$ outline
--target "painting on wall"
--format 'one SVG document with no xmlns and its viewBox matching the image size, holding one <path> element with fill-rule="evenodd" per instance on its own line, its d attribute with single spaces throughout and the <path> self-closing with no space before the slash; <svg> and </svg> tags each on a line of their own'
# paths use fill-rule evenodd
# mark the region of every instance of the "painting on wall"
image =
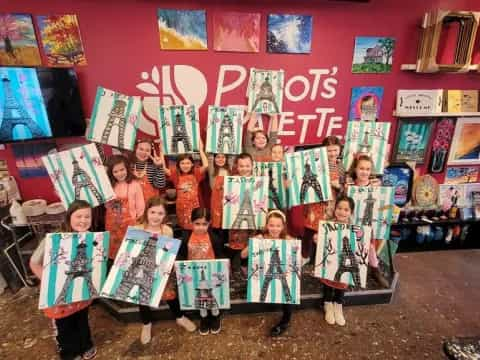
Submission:
<svg viewBox="0 0 480 360">
<path fill-rule="evenodd" d="M 31 16 L 27 14 L 0 14 L 0 65 L 23 66 L 36 66 L 41 65 L 41 60 L 37 42 Z"/>
<path fill-rule="evenodd" d="M 350 107 L 349 120 L 353 120 L 376 121 L 380 117 L 381 104 L 383 99 L 384 89 L 383 87 L 353 87 L 352 90 Z"/>
<path fill-rule="evenodd" d="M 386 73 L 391 72 L 395 43 L 395 39 L 390 37 L 355 37 L 355 44 L 352 69 L 352 73 Z"/>
<path fill-rule="evenodd" d="M 41 158 L 47 154 L 52 150 L 56 148 L 55 142 L 40 142 L 42 143 L 26 144 L 12 144 L 12 148 L 15 159 L 15 163 L 21 178 L 45 177 L 49 175 L 46 170 Z"/>
<path fill-rule="evenodd" d="M 268 17 L 267 50 L 269 53 L 311 53 L 312 24 L 312 16 L 304 15 L 290 15 L 270 14 Z"/>
<path fill-rule="evenodd" d="M 480 164 L 480 118 L 458 118 L 456 124 L 450 151 L 448 161 L 448 165 L 475 165 Z"/>
<path fill-rule="evenodd" d="M 414 161 L 418 164 L 424 164 L 426 156 L 433 124 L 432 120 L 422 119 L 399 119 L 399 122 L 394 149 L 392 157 L 392 162 L 398 163 L 399 162 Z"/>
<path fill-rule="evenodd" d="M 160 48 L 166 50 L 207 50 L 206 14 L 204 10 L 188 10 L 166 9 L 159 9 L 157 14 L 160 37 Z"/>
<path fill-rule="evenodd" d="M 445 180 L 444 182 L 447 184 L 453 184 L 470 183 L 477 182 L 478 178 L 478 168 L 474 167 L 448 167 L 446 171 Z"/>
<path fill-rule="evenodd" d="M 214 40 L 214 50 L 219 51 L 246 52 L 259 52 L 260 23 L 261 15 L 257 13 L 229 12 L 215 12 L 213 18 Z"/>
</svg>

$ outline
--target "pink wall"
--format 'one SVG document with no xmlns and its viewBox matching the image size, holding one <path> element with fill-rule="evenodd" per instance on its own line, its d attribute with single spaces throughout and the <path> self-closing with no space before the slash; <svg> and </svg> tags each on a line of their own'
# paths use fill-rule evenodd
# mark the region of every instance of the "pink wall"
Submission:
<svg viewBox="0 0 480 360">
<path fill-rule="evenodd" d="M 396 119 L 392 118 L 396 91 L 400 88 L 447 88 L 468 89 L 478 87 L 479 76 L 475 74 L 449 75 L 431 75 L 400 71 L 401 63 L 414 63 L 419 35 L 419 24 L 424 12 L 434 8 L 469 10 L 480 10 L 480 3 L 476 0 L 437 1 L 429 0 L 373 0 L 366 4 L 328 1 L 235 1 L 164 1 L 160 2 L 141 0 L 94 1 L 90 0 L 37 1 L 33 0 L 2 1 L 1 12 L 21 12 L 35 15 L 73 13 L 78 15 L 87 58 L 88 66 L 77 68 L 85 113 L 90 116 L 96 89 L 98 85 L 134 95 L 147 95 L 135 87 L 142 81 L 141 72 L 150 72 L 155 65 L 160 71 L 164 65 L 188 65 L 194 67 L 204 74 L 208 84 L 206 99 L 200 113 L 203 122 L 206 118 L 207 104 L 214 104 L 220 65 L 239 65 L 247 69 L 251 67 L 276 69 L 281 68 L 286 71 L 286 80 L 298 75 L 306 77 L 310 86 L 314 86 L 314 76 L 309 74 L 309 70 L 338 68 L 336 75 L 335 95 L 332 99 L 321 98 L 323 76 L 317 94 L 311 101 L 311 90 L 305 100 L 297 102 L 285 100 L 284 111 L 291 111 L 294 123 L 286 124 L 284 130 L 295 134 L 281 137 L 285 144 L 299 143 L 303 122 L 297 116 L 304 114 L 316 114 L 315 108 L 332 108 L 340 127 L 332 130 L 333 134 L 343 135 L 348 117 L 351 87 L 356 86 L 384 86 L 385 93 L 380 120 L 392 121 L 392 143 L 395 135 Z M 167 8 L 206 9 L 209 49 L 213 48 L 213 13 L 219 11 L 253 11 L 262 13 L 260 51 L 256 54 L 226 53 L 207 51 L 162 51 L 159 46 L 156 12 L 159 6 Z M 313 14 L 312 53 L 307 55 L 277 54 L 266 54 L 266 17 L 270 13 Z M 384 75 L 351 73 L 354 38 L 359 35 L 368 36 L 393 36 L 397 40 L 392 73 Z M 14 165 L 13 155 L 8 145 L 6 151 L 0 151 L 0 157 L 8 160 L 11 173 L 16 176 L 24 198 L 45 197 L 51 200 L 55 199 L 49 179 L 20 179 Z M 328 117 L 321 132 L 317 135 L 320 122 L 318 116 L 309 122 L 304 143 L 318 143 L 327 133 L 328 125 L 333 124 Z M 246 79 L 240 86 L 224 95 L 221 100 L 221 105 L 246 103 L 245 95 Z M 300 82 L 292 87 L 293 94 L 298 95 L 303 89 Z M 226 83 L 233 81 L 238 74 L 230 72 L 225 79 Z"/>
</svg>

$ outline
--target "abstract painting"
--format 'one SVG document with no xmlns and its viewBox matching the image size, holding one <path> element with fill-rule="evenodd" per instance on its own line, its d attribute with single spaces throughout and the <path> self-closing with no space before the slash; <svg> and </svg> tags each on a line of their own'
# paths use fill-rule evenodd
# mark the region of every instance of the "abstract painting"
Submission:
<svg viewBox="0 0 480 360">
<path fill-rule="evenodd" d="M 109 242 L 109 232 L 101 232 L 95 233 L 88 232 L 84 233 L 48 233 L 45 240 L 45 252 L 40 292 L 39 309 L 60 305 L 65 305 L 98 297 L 106 277 Z"/>
<path fill-rule="evenodd" d="M 383 87 L 353 87 L 352 90 L 350 107 L 349 120 L 355 120 L 376 121 L 380 116 L 381 103 L 383 99 L 384 89 Z"/>
<path fill-rule="evenodd" d="M 300 15 L 287 15 L 269 14 L 268 19 L 267 51 L 271 53 L 311 53 L 312 22 L 312 16 Z"/>
<path fill-rule="evenodd" d="M 25 66 L 36 66 L 41 65 L 41 60 L 36 38 L 31 16 L 27 14 L 0 14 L 0 65 Z"/>
<path fill-rule="evenodd" d="M 40 30 L 42 44 L 44 53 L 47 59 L 48 66 L 76 66 L 87 65 L 87 63 L 80 32 L 78 21 L 76 15 L 49 15 L 45 16 L 37 16 L 37 24 Z"/>
<path fill-rule="evenodd" d="M 448 167 L 446 171 L 445 180 L 444 182 L 447 184 L 455 184 L 468 183 L 477 182 L 478 178 L 478 168 L 474 167 Z"/>
<path fill-rule="evenodd" d="M 430 139 L 431 132 L 433 125 L 433 121 L 422 119 L 399 119 L 399 122 L 392 159 L 393 162 L 399 162 L 414 161 L 418 164 L 424 164 Z"/>
<path fill-rule="evenodd" d="M 230 261 L 226 259 L 218 260 L 175 261 L 175 272 L 177 280 L 178 293 L 181 310 L 207 310 L 230 309 L 230 287 L 229 283 Z"/>
<path fill-rule="evenodd" d="M 301 290 L 301 240 L 265 239 L 253 238 L 249 240 L 248 251 L 248 273 L 247 296 L 247 302 L 252 303 L 300 304 Z"/>
<path fill-rule="evenodd" d="M 284 72 L 281 70 L 264 70 L 251 68 L 249 82 L 247 87 L 248 107 L 248 111 L 265 114 L 280 114 L 282 110 L 284 81 Z"/>
<path fill-rule="evenodd" d="M 222 107 L 209 105 L 208 110 L 207 137 L 206 144 L 206 152 L 209 153 L 236 154 L 240 154 L 242 150 L 243 118 L 243 108 L 232 106 Z"/>
<path fill-rule="evenodd" d="M 361 226 L 339 223 L 328 221 L 320 221 L 319 226 L 314 276 L 320 278 L 341 283 L 358 288 L 365 288 L 366 284 L 368 265 L 368 255 L 372 233 L 370 226 Z"/>
<path fill-rule="evenodd" d="M 403 207 L 410 200 L 413 187 L 414 172 L 412 168 L 405 164 L 406 165 L 392 165 L 384 169 L 382 180 L 382 184 L 385 186 L 392 186 L 394 189 L 394 204 L 399 207 Z"/>
<path fill-rule="evenodd" d="M 180 240 L 155 234 L 133 227 L 129 227 L 122 243 L 101 293 L 102 296 L 131 303 L 154 307 L 158 307 L 174 264 L 181 242 Z"/>
<path fill-rule="evenodd" d="M 55 142 L 40 142 L 42 143 L 24 144 L 13 144 L 12 147 L 13 153 L 15 157 L 15 163 L 21 178 L 45 177 L 49 175 L 40 157 L 47 155 L 49 151 L 56 148 Z"/>
<path fill-rule="evenodd" d="M 169 105 L 167 106 L 160 106 L 160 112 L 159 131 L 162 142 L 163 150 L 164 154 L 176 154 L 198 152 L 199 150 L 200 133 L 199 124 L 199 116 L 198 111 L 194 105 Z"/>
<path fill-rule="evenodd" d="M 395 39 L 390 37 L 355 37 L 355 46 L 353 59 L 352 72 L 355 73 L 384 73 L 391 72 L 395 43 Z"/>
<path fill-rule="evenodd" d="M 207 50 L 207 42 L 206 15 L 204 10 L 187 10 L 165 9 L 159 9 L 157 14 L 158 18 L 158 23 L 160 35 L 160 43 L 161 49 L 168 50 Z"/>
<path fill-rule="evenodd" d="M 448 161 L 448 165 L 476 165 L 480 164 L 480 118 L 458 118 L 457 121 L 450 151 Z"/>
<path fill-rule="evenodd" d="M 286 209 L 288 205 L 287 200 L 287 191 L 285 186 L 286 172 L 284 168 L 284 164 L 281 162 L 255 162 L 253 169 L 253 176 L 264 176 L 268 178 L 268 187 L 269 191 L 268 198 L 268 209 Z"/>
<path fill-rule="evenodd" d="M 259 52 L 260 23 L 261 15 L 257 13 L 227 12 L 216 12 L 213 17 L 214 39 L 214 50 L 219 51 L 246 52 Z"/>
</svg>

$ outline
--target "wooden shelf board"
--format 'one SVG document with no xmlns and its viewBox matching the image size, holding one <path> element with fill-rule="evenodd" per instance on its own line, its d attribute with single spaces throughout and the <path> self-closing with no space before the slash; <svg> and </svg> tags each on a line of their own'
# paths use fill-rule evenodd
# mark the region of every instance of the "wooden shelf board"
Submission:
<svg viewBox="0 0 480 360">
<path fill-rule="evenodd" d="M 415 64 L 401 64 L 401 70 L 404 71 L 416 71 L 417 67 L 417 65 Z M 475 71 L 479 70 L 480 66 L 480 64 L 472 64 L 471 66 L 470 64 L 468 71 Z M 447 72 L 449 73 L 458 73 L 454 71 L 449 71 Z M 431 73 L 429 72 L 418 72 L 421 73 Z M 448 71 L 438 71 L 436 72 L 446 72 Z M 457 72 L 460 74 L 461 72 Z"/>
<path fill-rule="evenodd" d="M 431 113 L 398 113 L 395 111 L 393 111 L 393 116 L 396 117 L 408 118 L 409 117 L 480 117 L 480 112 L 461 112 L 455 113 L 451 112 Z"/>
</svg>

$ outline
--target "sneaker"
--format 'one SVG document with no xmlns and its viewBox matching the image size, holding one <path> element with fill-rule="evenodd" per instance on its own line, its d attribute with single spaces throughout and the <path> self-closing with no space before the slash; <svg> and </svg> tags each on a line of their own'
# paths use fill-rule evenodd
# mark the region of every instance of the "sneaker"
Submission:
<svg viewBox="0 0 480 360">
<path fill-rule="evenodd" d="M 212 316 L 210 320 L 210 330 L 211 334 L 218 334 L 221 330 L 221 319 L 219 315 L 217 316 Z"/>
<path fill-rule="evenodd" d="M 280 322 L 271 329 L 270 333 L 271 337 L 277 337 L 281 335 L 286 331 L 288 327 L 288 323 L 282 322 Z"/>
<path fill-rule="evenodd" d="M 208 335 L 210 331 L 209 321 L 207 317 L 201 317 L 200 321 L 199 332 L 200 335 Z"/>
<path fill-rule="evenodd" d="M 95 358 L 96 354 L 97 354 L 97 350 L 95 346 L 92 347 L 92 348 L 88 350 L 83 354 L 82 355 L 82 359 L 85 360 L 89 360 Z"/>
<path fill-rule="evenodd" d="M 176 319 L 177 326 L 178 325 L 182 327 L 187 331 L 190 332 L 194 332 L 196 329 L 196 325 L 188 318 L 186 316 L 182 316 L 182 317 Z"/>
<path fill-rule="evenodd" d="M 151 339 L 151 332 L 152 324 L 150 323 L 148 324 L 144 324 L 142 327 L 141 333 L 140 340 L 143 345 L 150 343 Z"/>
<path fill-rule="evenodd" d="M 325 302 L 324 305 L 325 316 L 325 320 L 328 324 L 333 325 L 335 324 L 334 310 L 334 306 L 332 302 Z"/>
<path fill-rule="evenodd" d="M 334 322 L 338 325 L 340 326 L 344 326 L 346 323 L 343 313 L 343 308 L 342 304 L 338 303 L 333 303 Z"/>
</svg>

